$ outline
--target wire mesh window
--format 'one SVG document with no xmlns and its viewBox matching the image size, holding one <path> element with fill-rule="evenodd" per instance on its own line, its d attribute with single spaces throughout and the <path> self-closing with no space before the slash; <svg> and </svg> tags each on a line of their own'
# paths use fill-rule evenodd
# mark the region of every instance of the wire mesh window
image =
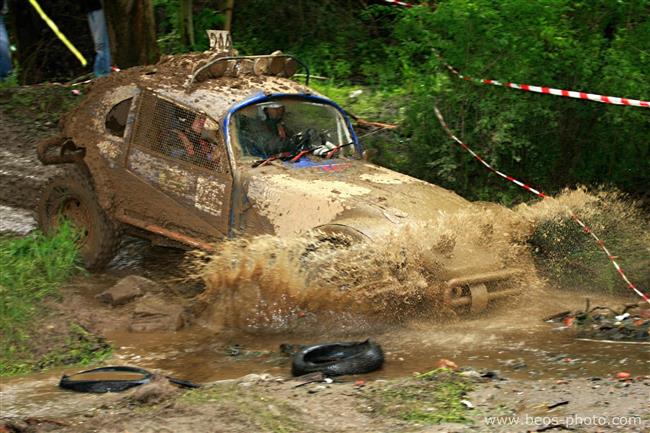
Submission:
<svg viewBox="0 0 650 433">
<path fill-rule="evenodd" d="M 216 143 L 203 137 L 204 126 L 207 118 L 204 114 L 192 112 L 171 102 L 157 97 L 151 92 L 143 92 L 142 99 L 138 112 L 137 126 L 134 136 L 133 141 L 136 146 L 148 149 L 170 158 L 185 161 L 197 166 L 223 173 L 228 172 L 228 161 L 223 143 Z"/>
</svg>

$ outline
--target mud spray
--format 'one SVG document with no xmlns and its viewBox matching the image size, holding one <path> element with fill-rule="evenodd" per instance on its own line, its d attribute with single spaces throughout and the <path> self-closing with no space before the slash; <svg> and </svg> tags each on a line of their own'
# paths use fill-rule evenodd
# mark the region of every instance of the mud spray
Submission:
<svg viewBox="0 0 650 433">
<path fill-rule="evenodd" d="M 590 289 L 596 291 L 618 290 L 617 279 L 604 257 L 568 217 L 568 207 L 585 219 L 602 234 L 613 250 L 634 255 L 622 258 L 635 279 L 641 278 L 642 270 L 650 268 L 650 234 L 639 210 L 616 193 L 606 192 L 590 193 L 580 189 L 562 193 L 554 200 L 519 206 L 511 210 L 492 204 L 480 204 L 468 211 L 452 214 L 440 214 L 432 223 L 404 225 L 390 236 L 371 243 L 351 243 L 346 238 L 322 240 L 316 235 L 292 238 L 265 236 L 227 242 L 220 246 L 218 253 L 210 257 L 202 270 L 207 289 L 200 297 L 202 324 L 214 329 L 226 327 L 253 332 L 291 332 L 337 328 L 342 332 L 432 320 L 457 318 L 456 313 L 442 302 L 442 291 L 449 268 L 468 265 L 478 269 L 513 268 L 523 271 L 513 283 L 521 290 L 521 296 L 511 303 L 525 298 L 527 303 L 543 303 L 548 286 Z"/>
</svg>

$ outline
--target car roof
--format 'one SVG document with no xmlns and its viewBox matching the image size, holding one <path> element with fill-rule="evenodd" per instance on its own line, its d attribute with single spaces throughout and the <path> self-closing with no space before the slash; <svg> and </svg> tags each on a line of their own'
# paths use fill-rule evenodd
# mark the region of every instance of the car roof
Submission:
<svg viewBox="0 0 650 433">
<path fill-rule="evenodd" d="M 234 80 L 228 76 L 211 80 L 189 93 L 182 89 L 164 86 L 149 89 L 166 99 L 177 102 L 198 111 L 202 111 L 217 119 L 222 117 L 233 106 L 260 94 L 308 94 L 320 96 L 310 89 L 286 78 L 266 76 L 264 77 L 238 77 Z"/>
<path fill-rule="evenodd" d="M 202 111 L 216 119 L 222 118 L 232 106 L 261 93 L 268 94 L 309 94 L 321 96 L 316 92 L 302 84 L 287 78 L 277 76 L 245 74 L 236 77 L 226 76 L 208 79 L 195 83 L 189 92 L 186 87 L 189 78 L 196 69 L 214 53 L 190 53 L 164 57 L 155 65 L 136 67 L 111 74 L 105 78 L 99 79 L 92 87 L 91 92 L 104 92 L 111 93 L 116 87 L 135 84 L 142 89 L 149 90 L 164 98 L 180 104 L 197 111 Z"/>
</svg>

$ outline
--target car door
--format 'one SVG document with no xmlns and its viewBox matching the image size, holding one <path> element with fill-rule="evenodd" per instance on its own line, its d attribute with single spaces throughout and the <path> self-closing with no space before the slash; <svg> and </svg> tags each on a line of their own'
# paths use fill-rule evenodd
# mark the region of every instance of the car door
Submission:
<svg viewBox="0 0 650 433">
<path fill-rule="evenodd" d="M 134 125 L 126 161 L 127 172 L 134 177 L 133 197 L 129 197 L 130 203 L 125 207 L 127 216 L 134 225 L 148 225 L 147 229 L 169 235 L 161 229 L 193 238 L 209 239 L 225 237 L 228 233 L 232 183 L 232 173 L 228 154 L 221 134 L 212 135 L 204 133 L 209 129 L 214 130 L 219 126 L 204 113 L 194 111 L 171 100 L 166 99 L 150 90 L 144 90 L 138 98 Z"/>
</svg>

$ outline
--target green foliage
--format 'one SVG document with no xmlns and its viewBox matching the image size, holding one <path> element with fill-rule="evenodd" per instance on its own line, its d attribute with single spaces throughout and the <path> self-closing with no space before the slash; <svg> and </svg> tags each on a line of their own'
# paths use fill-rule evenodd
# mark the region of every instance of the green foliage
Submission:
<svg viewBox="0 0 650 433">
<path fill-rule="evenodd" d="M 206 30 L 222 28 L 225 20 L 224 15 L 215 9 L 212 1 L 199 1 L 197 0 L 193 2 L 193 24 L 194 28 L 195 42 L 193 46 L 183 44 L 181 36 L 180 0 L 154 0 L 153 4 L 156 11 L 158 31 L 158 43 L 162 53 L 178 53 L 192 51 L 203 51 L 209 49 L 209 41 L 207 35 Z"/>
<path fill-rule="evenodd" d="M 468 380 L 446 369 L 438 369 L 399 383 L 395 383 L 381 388 L 374 388 L 368 397 L 371 404 L 380 414 L 393 417 L 420 424 L 461 423 L 471 423 L 467 408 L 461 402 L 465 395 L 472 390 L 473 386 Z"/>
<path fill-rule="evenodd" d="M 457 191 L 468 198 L 498 200 L 506 204 L 519 202 L 529 196 L 517 187 L 489 174 L 446 136 L 434 116 L 434 104 L 440 108 L 453 130 L 497 168 L 551 193 L 576 185 L 610 185 L 644 198 L 650 188 L 650 149 L 646 138 L 650 132 L 648 110 L 606 105 L 476 84 L 453 78 L 433 53 L 435 48 L 446 60 L 467 75 L 650 100 L 647 72 L 650 65 L 650 0 L 616 1 L 612 0 L 528 0 L 443 0 L 423 3 L 410 9 L 350 0 L 299 0 L 292 2 L 271 2 L 267 0 L 236 0 L 234 12 L 233 41 L 240 54 L 264 54 L 280 49 L 306 60 L 315 74 L 327 76 L 339 85 L 358 83 L 378 89 L 378 95 L 387 91 L 388 104 L 379 103 L 375 106 L 402 104 L 391 120 L 402 123 L 398 133 L 373 136 L 369 146 L 380 150 L 379 163 Z M 179 0 L 154 0 L 160 46 L 165 53 L 207 49 L 206 29 L 223 27 L 225 1 L 193 0 L 195 46 L 181 44 Z M 41 116 L 51 122 L 47 103 L 35 98 Z M 394 100 L 391 94 L 394 88 L 402 89 Z"/>
<path fill-rule="evenodd" d="M 611 184 L 630 192 L 643 193 L 650 185 L 650 149 L 645 140 L 650 130 L 647 114 L 642 110 L 604 105 L 478 85 L 451 77 L 431 50 L 435 49 L 466 75 L 647 99 L 650 95 L 644 72 L 650 65 L 650 58 L 635 47 L 650 45 L 650 22 L 647 17 L 650 6 L 648 1 L 622 2 L 598 1 L 587 4 L 569 0 L 549 0 L 534 2 L 511 0 L 496 3 L 485 0 L 448 0 L 439 3 L 435 11 L 422 7 L 404 11 L 392 34 L 400 43 L 391 48 L 392 68 L 401 65 L 401 75 L 408 80 L 413 91 L 404 130 L 412 144 L 407 150 L 406 164 L 398 168 L 456 190 L 471 198 L 483 199 L 486 190 L 507 200 L 520 196 L 516 187 L 488 174 L 444 134 L 434 117 L 433 107 L 437 103 L 453 130 L 491 163 L 502 171 L 524 179 L 550 192 L 575 184 Z"/>
<path fill-rule="evenodd" d="M 206 30 L 219 29 L 223 27 L 225 19 L 224 15 L 221 14 L 210 8 L 203 8 L 193 17 L 195 37 L 195 44 L 192 50 L 201 51 L 209 49 L 209 41 Z"/>
<path fill-rule="evenodd" d="M 381 143 L 369 143 L 383 155 L 378 161 L 395 169 L 458 191 L 467 198 L 516 203 L 531 197 L 524 191 L 490 174 L 448 138 L 435 119 L 434 104 L 440 108 L 454 132 L 499 169 L 551 193 L 576 185 L 612 185 L 632 194 L 643 195 L 650 189 L 650 150 L 646 138 L 650 132 L 647 110 L 599 104 L 475 84 L 452 77 L 434 54 L 434 48 L 466 75 L 644 99 L 650 98 L 646 72 L 650 66 L 650 53 L 644 47 L 650 46 L 650 2 L 646 0 L 623 2 L 608 1 L 548 0 L 535 1 L 443 0 L 432 6 L 424 4 L 410 9 L 375 5 L 366 7 L 358 2 L 304 0 L 286 5 L 258 0 L 239 0 L 236 5 L 233 39 L 243 54 L 269 53 L 279 48 L 307 60 L 315 74 L 328 76 L 344 89 L 349 82 L 362 82 L 382 91 L 399 87 L 401 91 L 396 100 L 387 94 L 388 106 L 395 101 L 403 106 L 386 119 L 402 123 L 398 135 L 380 135 Z M 378 109 L 387 103 L 371 101 Z"/>
<path fill-rule="evenodd" d="M 10 76 L 6 77 L 4 80 L 0 81 L 0 90 L 17 88 L 18 84 L 18 77 L 17 73 L 13 72 Z"/>
<path fill-rule="evenodd" d="M 296 2 L 284 3 L 261 0 L 241 0 L 236 3 L 233 28 L 233 42 L 242 54 L 268 54 L 278 49 L 296 55 L 310 66 L 313 73 L 338 80 L 353 81 L 368 78 L 368 73 L 373 74 L 372 66 L 368 67 L 367 63 L 382 62 L 383 47 L 376 37 L 382 30 L 380 20 L 364 9 L 362 3 L 350 0 L 336 1 L 301 0 Z"/>
</svg>

